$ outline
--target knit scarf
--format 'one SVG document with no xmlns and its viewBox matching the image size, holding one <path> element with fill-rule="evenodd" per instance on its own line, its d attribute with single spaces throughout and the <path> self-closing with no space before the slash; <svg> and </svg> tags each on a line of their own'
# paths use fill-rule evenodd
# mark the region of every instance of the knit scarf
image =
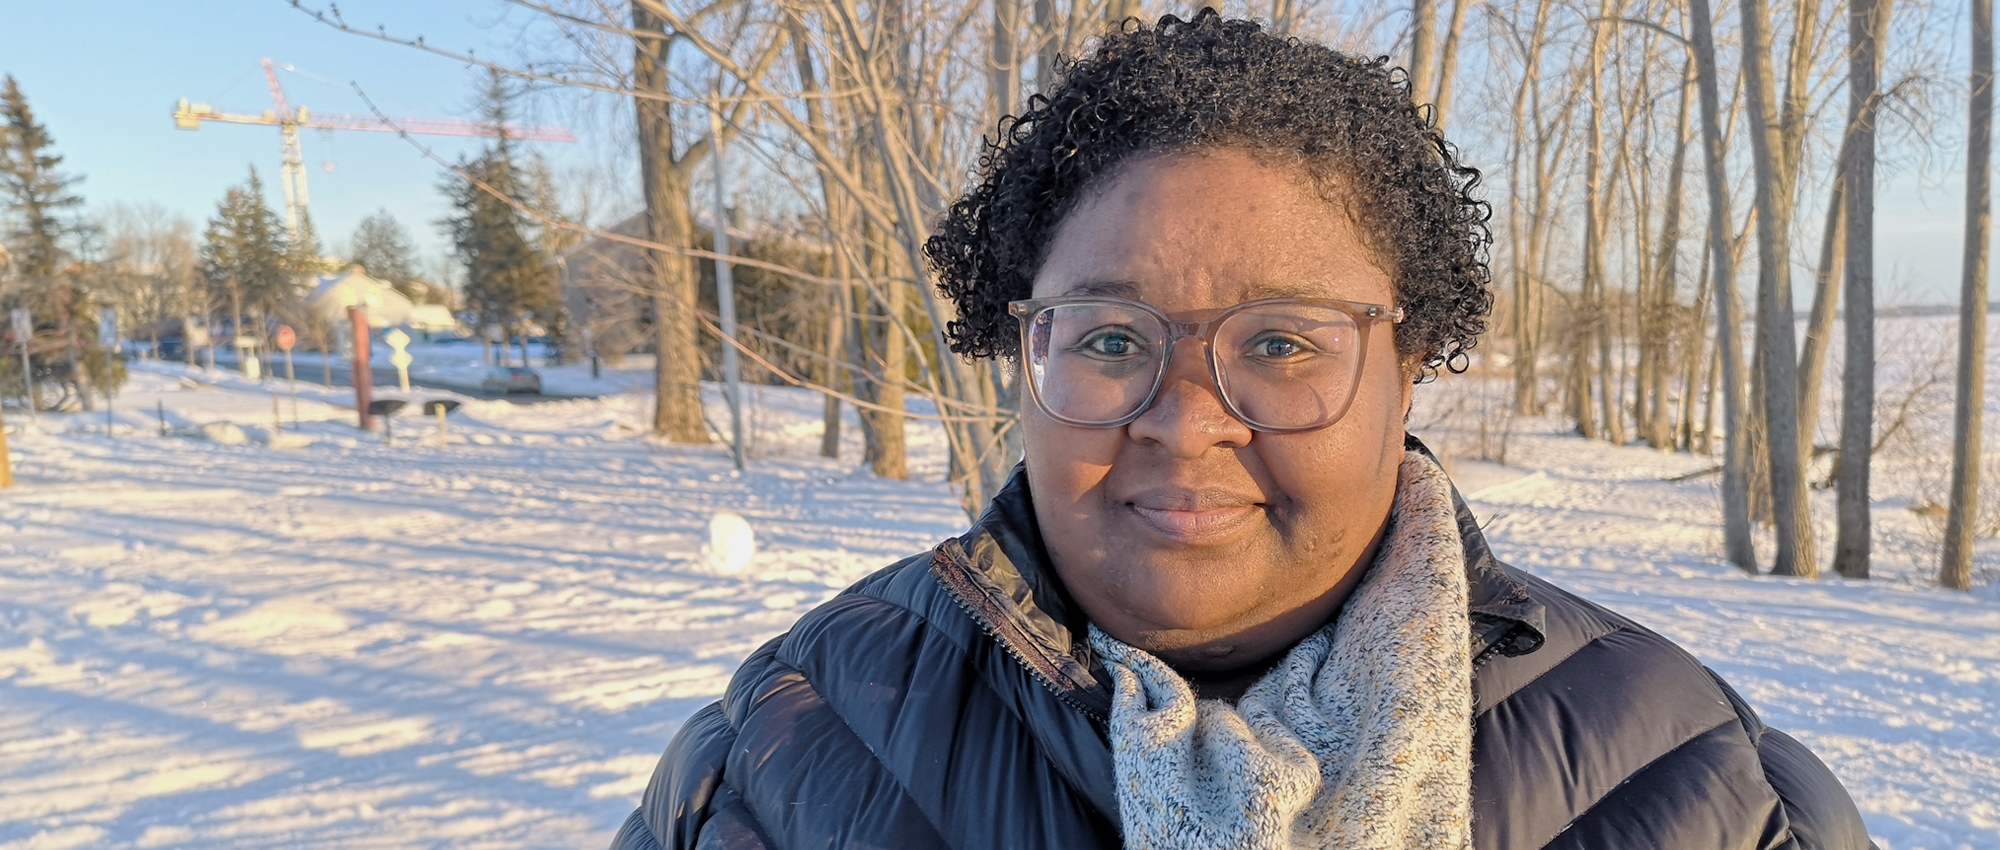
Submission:
<svg viewBox="0 0 2000 850">
<path fill-rule="evenodd" d="M 1187 682 L 1161 660 L 1090 627 L 1090 639 L 1114 681 L 1114 698 L 1109 727 L 1125 847 L 1129 850 L 1205 850 L 1211 848 L 1337 848 L 1341 850 L 1470 848 L 1471 680 L 1466 577 L 1450 482 L 1433 460 L 1409 451 L 1402 462 L 1388 532 L 1373 564 L 1336 619 L 1299 643 L 1233 706 L 1221 700 L 1197 700 Z"/>
</svg>

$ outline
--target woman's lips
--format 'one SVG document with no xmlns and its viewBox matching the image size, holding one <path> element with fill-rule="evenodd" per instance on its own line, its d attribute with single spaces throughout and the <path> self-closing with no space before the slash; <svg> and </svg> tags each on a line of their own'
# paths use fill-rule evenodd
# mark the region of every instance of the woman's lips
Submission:
<svg viewBox="0 0 2000 850">
<path fill-rule="evenodd" d="M 1132 509 L 1144 523 L 1163 535 L 1191 544 L 1219 542 L 1240 529 L 1259 513 L 1259 508 L 1254 505 L 1243 505 L 1195 510 L 1184 510 L 1150 507 L 1133 504 Z"/>
</svg>

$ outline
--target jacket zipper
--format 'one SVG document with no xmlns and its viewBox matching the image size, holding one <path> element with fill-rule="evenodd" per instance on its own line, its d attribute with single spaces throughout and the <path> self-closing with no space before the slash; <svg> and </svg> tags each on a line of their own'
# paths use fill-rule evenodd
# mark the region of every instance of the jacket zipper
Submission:
<svg viewBox="0 0 2000 850">
<path fill-rule="evenodd" d="M 1055 675 L 1027 657 L 991 618 L 984 614 L 970 599 L 977 590 L 962 578 L 953 572 L 967 568 L 942 546 L 934 553 L 934 557 L 944 557 L 946 568 L 933 573 L 954 600 L 993 640 L 1004 648 L 1008 654 L 1061 702 L 1101 724 L 1109 721 L 1106 715 L 1080 702 L 1057 683 Z"/>
<path fill-rule="evenodd" d="M 1513 623 L 1506 628 L 1474 657 L 1470 665 L 1475 672 L 1484 664 L 1502 652 L 1503 648 L 1511 642 L 1515 634 L 1522 626 L 1518 623 Z"/>
</svg>

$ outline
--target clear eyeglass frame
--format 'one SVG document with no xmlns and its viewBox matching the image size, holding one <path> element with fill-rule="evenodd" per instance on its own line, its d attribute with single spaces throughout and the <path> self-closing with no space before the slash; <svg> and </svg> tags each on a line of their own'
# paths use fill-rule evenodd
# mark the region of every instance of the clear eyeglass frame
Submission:
<svg viewBox="0 0 2000 850">
<path fill-rule="evenodd" d="M 1349 409 L 1365 366 L 1371 326 L 1380 323 L 1400 324 L 1408 318 L 1404 308 L 1353 301 L 1296 297 L 1269 298 L 1243 302 L 1229 307 L 1186 314 L 1197 318 L 1190 321 L 1178 321 L 1152 305 L 1133 300 L 1103 297 L 1059 297 L 1009 302 L 1008 311 L 1019 320 L 1023 379 L 1039 410 L 1056 421 L 1079 428 L 1121 428 L 1142 416 L 1157 400 L 1180 340 L 1188 337 L 1201 341 L 1209 373 L 1222 403 L 1229 414 L 1257 432 L 1280 434 L 1305 432 L 1325 428 L 1339 421 Z M 1343 312 L 1356 323 L 1356 360 L 1342 404 L 1311 425 L 1271 426 L 1248 415 L 1232 396 L 1228 377 L 1215 354 L 1216 331 L 1232 317 L 1248 311 L 1293 305 L 1329 308 Z M 1048 403 L 1028 361 L 1032 350 L 1032 330 L 1037 316 L 1053 308 L 1094 304 L 1134 309 L 1156 318 L 1165 331 L 1150 390 L 1142 402 L 1118 419 L 1102 421 L 1077 420 L 1053 410 Z"/>
</svg>

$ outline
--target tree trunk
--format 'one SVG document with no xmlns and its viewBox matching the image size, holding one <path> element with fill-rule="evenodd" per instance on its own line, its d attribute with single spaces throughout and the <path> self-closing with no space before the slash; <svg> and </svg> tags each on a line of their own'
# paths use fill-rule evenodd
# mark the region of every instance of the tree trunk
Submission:
<svg viewBox="0 0 2000 850">
<path fill-rule="evenodd" d="M 1872 518 L 1870 492 L 1875 383 L 1873 214 L 1876 153 L 1875 115 L 1880 63 L 1880 46 L 1885 37 L 1893 0 L 1851 0 L 1849 15 L 1850 53 L 1850 124 L 1853 140 L 1848 171 L 1844 346 L 1839 464 L 1836 473 L 1838 531 L 1832 567 L 1845 578 L 1869 578 L 1872 547 Z"/>
<path fill-rule="evenodd" d="M 815 158 L 815 166 L 819 172 L 821 195 L 828 224 L 829 272 L 840 284 L 829 288 L 822 383 L 829 391 L 825 396 L 820 453 L 823 457 L 838 459 L 841 436 L 841 400 L 837 393 L 850 373 L 839 367 L 846 355 L 847 330 L 851 311 L 850 270 L 847 256 L 833 228 L 846 232 L 847 217 L 841 213 L 844 198 L 838 195 L 823 163 Z M 832 140 L 824 110 L 820 102 L 818 76 L 806 27 L 795 10 L 788 10 L 786 16 L 790 44 L 802 90 L 808 127 L 822 138 Z"/>
<path fill-rule="evenodd" d="M 1678 249 L 1681 241 L 1686 157 L 1690 135 L 1693 87 L 1689 69 L 1683 76 L 1674 150 L 1671 162 L 1662 222 L 1658 239 L 1652 299 L 1641 308 L 1646 319 L 1642 342 L 1649 367 L 1641 370 L 1648 385 L 1641 389 L 1641 397 L 1648 401 L 1641 425 L 1647 443 L 1658 450 L 1674 447 L 1673 410 L 1668 396 L 1669 350 L 1672 339 L 1671 324 L 1678 278 Z M 1690 337 L 1689 345 L 1698 353 L 1702 337 L 1697 333 Z M 1686 387 L 1691 391 L 1693 384 L 1691 380 Z"/>
<path fill-rule="evenodd" d="M 900 325 L 906 308 L 905 283 L 892 279 L 886 284 L 885 309 L 887 315 L 881 340 L 881 365 L 883 381 L 878 385 L 875 402 L 893 411 L 903 411 L 906 393 L 902 384 L 905 379 L 908 350 Z M 873 469 L 876 476 L 897 480 L 907 480 L 905 418 L 901 412 L 876 411 L 874 418 L 879 451 L 873 461 Z"/>
<path fill-rule="evenodd" d="M 1589 363 L 1593 338 L 1598 344 L 1596 371 L 1601 382 L 1602 420 L 1598 434 L 1585 427 L 1584 418 L 1579 418 L 1579 429 L 1587 436 L 1602 436 L 1622 443 L 1616 412 L 1612 397 L 1616 381 L 1609 346 L 1604 307 L 1605 270 L 1604 261 L 1608 192 L 1603 181 L 1602 81 L 1606 34 L 1612 9 L 1611 0 L 1604 0 L 1596 21 L 1591 26 L 1588 55 L 1583 71 L 1589 76 L 1584 185 L 1585 200 L 1584 267 L 1578 302 L 1581 321 L 1576 331 L 1578 364 Z M 1580 412 L 1587 417 L 1591 390 L 1589 368 L 1584 366 Z"/>
<path fill-rule="evenodd" d="M 1439 65 L 1434 103 L 1435 125 L 1441 133 L 1445 127 L 1452 98 L 1452 86 L 1465 13 L 1471 4 L 1470 0 L 1453 0 Z"/>
<path fill-rule="evenodd" d="M 1020 26 L 1020 0 L 992 0 L 993 14 L 989 58 L 989 93 L 992 111 L 987 126 L 991 128 L 1000 117 L 1013 114 L 1016 109 L 1016 101 L 1021 84 L 1021 54 L 1018 41 Z"/>
<path fill-rule="evenodd" d="M 1835 160 L 1835 174 L 1831 186 L 1815 276 L 1814 297 L 1799 365 L 1797 393 L 1799 399 L 1801 456 L 1810 459 L 1816 436 L 1826 358 L 1840 294 L 1835 285 L 1841 279 L 1848 236 L 1846 198 L 1853 129 L 1850 124 Z"/>
<path fill-rule="evenodd" d="M 1772 572 L 1777 575 L 1815 577 L 1818 570 L 1800 457 L 1796 346 L 1789 262 L 1790 253 L 1791 189 L 1785 137 L 1776 112 L 1770 52 L 1769 12 L 1764 0 L 1744 0 L 1740 5 L 1743 24 L 1743 60 L 1759 219 L 1759 335 L 1764 363 L 1764 403 L 1773 510 L 1777 531 L 1777 552 Z"/>
<path fill-rule="evenodd" d="M 656 251 L 649 255 L 656 337 L 654 434 L 676 442 L 704 444 L 712 441 L 702 415 L 700 354 L 697 335 L 698 276 L 692 259 L 682 254 Z M 664 100 L 634 97 L 648 240 L 667 246 L 692 246 L 693 226 L 686 175 L 674 157 L 674 133 L 670 105 Z M 668 73 L 665 38 L 634 36 L 633 89 L 642 93 L 667 93 Z M 632 4 L 633 29 L 643 33 L 664 33 L 664 23 L 645 10 L 641 3 Z"/>
<path fill-rule="evenodd" d="M 1530 133 L 1530 122 L 1536 122 L 1535 142 L 1538 152 L 1545 140 L 1539 130 L 1539 117 L 1526 114 L 1530 93 L 1538 87 L 1542 46 L 1551 0 L 1541 0 L 1537 4 L 1531 32 L 1523 58 L 1523 75 L 1513 103 L 1514 139 L 1509 152 L 1509 237 L 1512 241 L 1514 296 L 1512 326 L 1515 343 L 1514 376 L 1514 413 L 1533 417 L 1542 413 L 1538 365 L 1540 346 L 1538 259 L 1538 239 L 1542 223 L 1536 214 L 1523 232 L 1521 200 L 1524 177 L 1521 166 L 1522 149 Z M 1538 180 L 1535 190 L 1538 196 L 1543 192 Z M 1534 166 L 1539 177 L 1541 156 Z"/>
<path fill-rule="evenodd" d="M 1729 238 L 1729 203 L 1726 186 L 1726 158 L 1720 114 L 1719 78 L 1713 37 L 1712 18 L 1708 0 L 1689 0 L 1689 17 L 1697 69 L 1696 75 L 1701 105 L 1704 160 L 1709 212 L 1709 249 L 1717 313 L 1716 328 L 1725 432 L 1722 497 L 1725 554 L 1731 562 L 1752 575 L 1758 571 L 1749 513 L 1746 443 L 1743 425 L 1743 396 L 1744 374 L 1736 306 L 1733 253 Z"/>
<path fill-rule="evenodd" d="M 1681 407 L 1675 438 L 1677 450 L 1691 453 L 1696 451 L 1696 410 L 1705 388 L 1712 388 L 1714 382 L 1707 377 L 1715 370 L 1711 363 L 1714 358 L 1709 349 L 1706 317 L 1710 300 L 1710 254 L 1704 249 L 1697 279 L 1697 287 L 1692 309 L 1686 317 Z M 1701 440 L 1704 448 L 1708 441 L 1704 427 Z M 1712 389 L 1708 389 L 1709 403 L 1712 408 Z M 1702 244 L 1706 247 L 1708 242 L 1706 237 Z"/>
<path fill-rule="evenodd" d="M 1412 100 L 1419 107 L 1431 104 L 1435 91 L 1435 0 L 1412 0 L 1411 45 L 1409 72 Z"/>
<path fill-rule="evenodd" d="M 1967 143 L 1966 209 L 1954 431 L 1954 458 L 1940 584 L 1960 591 L 1970 588 L 1970 562 L 1975 534 L 1982 448 L 1985 323 L 1988 301 L 1988 267 L 1991 220 L 1991 139 L 1993 115 L 1993 0 L 1972 0 L 1972 54 L 1970 119 Z"/>
<path fill-rule="evenodd" d="M 1033 0 L 1032 12 L 1035 32 L 1040 40 L 1036 60 L 1035 90 L 1039 92 L 1048 92 L 1053 85 L 1056 62 L 1062 46 L 1061 28 L 1056 20 L 1054 0 Z"/>
</svg>

